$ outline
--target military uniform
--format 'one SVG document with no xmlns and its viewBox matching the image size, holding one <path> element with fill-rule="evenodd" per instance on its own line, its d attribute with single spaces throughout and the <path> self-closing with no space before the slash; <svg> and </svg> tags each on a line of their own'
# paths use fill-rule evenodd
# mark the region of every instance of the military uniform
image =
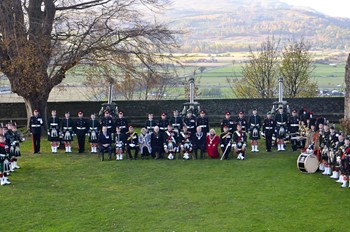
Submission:
<svg viewBox="0 0 350 232">
<path fill-rule="evenodd" d="M 91 153 L 96 153 L 97 151 L 97 146 L 99 133 L 100 129 L 100 125 L 97 119 L 93 118 L 94 119 L 90 118 L 90 119 L 88 122 L 88 130 L 89 142 L 91 146 Z"/>
<path fill-rule="evenodd" d="M 105 112 L 105 116 L 101 119 L 100 124 L 100 128 L 105 127 L 103 126 L 107 127 L 107 130 L 109 134 L 113 135 L 113 134 L 115 130 L 115 128 L 112 116 L 111 116 L 108 114 L 107 116 Z"/>
<path fill-rule="evenodd" d="M 295 137 L 299 135 L 299 128 L 300 118 L 295 114 L 296 112 L 297 111 L 293 110 L 294 115 L 289 118 L 288 125 L 288 129 L 290 138 L 292 145 L 292 150 L 295 151 L 298 149 L 298 141 Z"/>
<path fill-rule="evenodd" d="M 233 145 L 235 150 L 237 154 L 237 159 L 242 160 L 243 160 L 246 158 L 245 154 L 247 138 L 245 131 L 241 130 L 242 131 L 236 130 L 233 135 Z"/>
<path fill-rule="evenodd" d="M 275 131 L 275 123 L 274 119 L 270 118 L 266 118 L 263 123 L 263 128 L 262 130 L 265 136 L 266 150 L 269 152 L 271 152 L 272 144 L 272 138 Z M 270 114 L 271 116 L 271 113 L 267 113 Z"/>
<path fill-rule="evenodd" d="M 173 129 L 177 134 L 178 135 L 179 135 L 179 131 L 180 132 L 183 125 L 183 121 L 182 117 L 181 117 L 177 114 L 175 113 L 173 117 L 170 118 L 170 125 L 172 125 Z"/>
<path fill-rule="evenodd" d="M 201 109 L 199 117 L 197 119 L 197 126 L 200 126 L 205 136 L 209 133 L 209 120 L 207 116 L 206 116 L 204 111 L 202 110 Z"/>
<path fill-rule="evenodd" d="M 232 133 L 228 131 L 226 132 L 221 133 L 220 138 L 220 146 L 223 153 L 223 159 L 226 159 L 230 158 L 228 157 L 231 151 L 232 139 Z"/>
<path fill-rule="evenodd" d="M 164 135 L 163 140 L 164 138 L 163 144 L 165 153 L 169 156 L 167 158 L 170 160 L 174 159 L 176 157 L 176 153 L 179 152 L 178 141 L 178 137 L 177 133 L 173 130 L 169 131 L 168 129 L 165 133 L 164 131 Z"/>
<path fill-rule="evenodd" d="M 6 176 L 5 169 L 5 165 L 7 154 L 6 155 L 5 143 L 0 143 L 0 183 L 2 186 L 7 184 L 11 184 Z"/>
<path fill-rule="evenodd" d="M 196 132 L 196 118 L 192 115 L 189 117 L 184 118 L 184 124 L 191 133 L 191 134 L 195 134 Z"/>
<path fill-rule="evenodd" d="M 114 138 L 115 142 L 116 156 L 116 160 L 123 160 L 123 154 L 125 151 L 126 135 L 121 133 L 120 130 L 118 133 L 118 130 L 115 134 Z"/>
<path fill-rule="evenodd" d="M 80 117 L 76 120 L 75 127 L 75 132 L 77 136 L 78 144 L 78 152 L 80 153 L 84 153 L 85 151 L 85 137 L 87 133 L 89 128 L 88 127 L 88 123 L 86 119 L 81 117 Z M 79 112 L 80 115 L 83 115 L 81 114 L 83 113 Z"/>
<path fill-rule="evenodd" d="M 139 143 L 138 134 L 134 131 L 129 131 L 125 134 L 126 136 L 126 142 L 127 150 L 130 160 L 134 159 L 135 160 L 136 160 L 138 155 L 139 149 Z M 132 157 L 131 150 L 134 150 L 134 157 Z"/>
<path fill-rule="evenodd" d="M 246 131 L 248 124 L 248 123 L 245 117 L 244 118 L 244 114 L 241 110 L 239 113 L 239 115 L 236 119 L 235 121 L 237 125 L 238 124 L 241 125 L 243 131 Z"/>
<path fill-rule="evenodd" d="M 170 123 L 168 119 L 166 118 L 166 114 L 164 113 L 162 113 L 162 117 L 164 118 L 161 118 L 158 124 L 160 131 L 161 135 L 162 134 L 166 131 L 168 126 Z"/>
<path fill-rule="evenodd" d="M 43 125 L 43 120 L 39 115 L 37 116 L 32 116 L 30 119 L 29 128 L 30 126 L 30 132 L 32 133 L 33 145 L 34 153 L 40 153 L 40 148 L 41 132 L 41 128 Z M 38 113 L 37 109 L 33 112 Z"/>
<path fill-rule="evenodd" d="M 65 145 L 65 152 L 68 153 L 72 152 L 71 149 L 71 143 L 73 140 L 74 124 L 73 120 L 69 117 L 69 112 L 68 114 L 66 113 L 67 116 L 63 119 L 62 120 L 61 124 L 62 140 L 64 141 Z"/>
<path fill-rule="evenodd" d="M 155 120 L 153 119 L 151 120 L 147 120 L 145 124 L 145 128 L 147 129 L 147 133 L 152 133 L 154 129 L 155 126 L 157 126 L 157 124 Z"/>
<path fill-rule="evenodd" d="M 186 131 L 181 131 L 180 134 L 180 141 L 179 141 L 181 145 L 180 146 L 183 154 L 183 158 L 188 160 L 190 158 L 190 154 L 192 151 L 192 140 L 191 131 L 190 133 L 187 129 Z"/>
<path fill-rule="evenodd" d="M 288 122 L 287 114 L 283 112 L 280 112 L 280 110 L 276 113 L 275 118 L 275 132 L 277 139 L 278 152 L 279 151 L 283 151 L 285 150 L 284 145 L 284 141 L 288 127 L 287 129 L 287 120 Z M 283 108 L 279 108 L 281 109 Z"/>
<path fill-rule="evenodd" d="M 236 124 L 231 117 L 228 117 L 231 115 L 230 112 L 226 112 L 225 117 L 222 121 L 221 124 L 221 132 L 225 131 L 223 129 L 225 126 L 228 127 L 228 131 L 232 133 L 236 130 Z"/>
<path fill-rule="evenodd" d="M 58 117 L 54 116 L 53 116 L 48 119 L 48 141 L 52 142 L 51 143 L 52 154 L 53 153 L 57 153 L 57 149 L 60 141 L 60 120 Z"/>
<path fill-rule="evenodd" d="M 115 126 L 120 128 L 121 131 L 119 131 L 123 134 L 126 134 L 128 132 L 129 128 L 127 120 L 123 117 L 123 113 L 121 112 L 119 112 L 119 116 L 116 120 L 115 122 Z"/>
<path fill-rule="evenodd" d="M 261 117 L 257 114 L 255 114 L 256 109 L 253 110 L 253 115 L 251 115 L 248 119 L 249 137 L 251 141 L 252 151 L 253 152 L 258 152 L 258 141 L 260 138 L 261 119 Z"/>
</svg>

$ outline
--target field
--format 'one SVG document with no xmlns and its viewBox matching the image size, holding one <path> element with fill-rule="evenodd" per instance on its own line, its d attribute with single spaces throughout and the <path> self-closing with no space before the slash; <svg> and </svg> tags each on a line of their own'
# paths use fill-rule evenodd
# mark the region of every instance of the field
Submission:
<svg viewBox="0 0 350 232">
<path fill-rule="evenodd" d="M 299 154 L 288 151 L 284 153 L 275 152 L 271 153 L 262 152 L 255 154 L 248 153 L 246 161 L 232 159 L 225 161 L 207 159 L 186 161 L 150 160 L 99 161 L 97 155 L 85 154 L 65 154 L 61 151 L 56 156 L 48 153 L 48 142 L 43 140 L 42 154 L 32 155 L 29 141 L 22 144 L 23 156 L 18 164 L 23 167 L 10 175 L 12 185 L 0 186 L 2 217 L 3 224 L 0 231 L 215 231 L 348 231 L 350 211 L 345 208 L 350 204 L 349 189 L 342 189 L 331 179 L 318 173 L 312 174 L 301 173 L 296 166 L 296 160 Z"/>
</svg>

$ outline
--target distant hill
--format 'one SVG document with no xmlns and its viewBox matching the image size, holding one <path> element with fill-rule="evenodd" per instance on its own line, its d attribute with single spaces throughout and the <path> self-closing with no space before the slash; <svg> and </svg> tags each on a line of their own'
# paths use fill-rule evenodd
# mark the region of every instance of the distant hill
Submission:
<svg viewBox="0 0 350 232">
<path fill-rule="evenodd" d="M 183 52 L 202 52 L 217 53 L 237 51 L 245 51 L 250 45 L 254 47 L 267 37 L 273 35 L 283 41 L 292 38 L 299 38 L 303 37 L 311 43 L 313 49 L 338 49 L 343 50 L 350 47 L 350 19 L 346 18 L 337 18 L 328 16 L 309 8 L 297 8 L 289 5 L 277 0 L 214 0 L 174 0 L 172 8 L 166 12 L 165 16 L 174 28 L 181 29 L 187 32 L 182 38 Z"/>
</svg>

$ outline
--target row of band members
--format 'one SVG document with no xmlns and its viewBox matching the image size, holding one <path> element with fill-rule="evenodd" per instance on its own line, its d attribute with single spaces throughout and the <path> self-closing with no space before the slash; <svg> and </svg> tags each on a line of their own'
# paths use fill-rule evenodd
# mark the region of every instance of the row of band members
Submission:
<svg viewBox="0 0 350 232">
<path fill-rule="evenodd" d="M 296 110 L 292 110 L 292 114 L 290 118 L 280 106 L 273 119 L 270 111 L 266 114 L 266 118 L 263 122 L 256 109 L 253 109 L 252 114 L 247 120 L 244 116 L 244 112 L 239 112 L 238 116 L 234 121 L 231 117 L 230 111 L 225 113 L 225 117 L 221 123 L 221 132 L 229 132 L 232 134 L 237 129 L 237 125 L 241 126 L 242 132 L 248 130 L 252 144 L 252 152 L 257 152 L 261 128 L 266 140 L 266 145 L 267 151 L 271 151 L 272 141 L 272 137 L 277 137 L 277 142 L 278 150 L 284 150 L 284 140 L 287 130 L 291 135 L 300 133 L 300 128 L 310 128 L 311 123 L 317 125 L 323 121 L 324 124 L 325 119 L 321 117 L 316 120 L 312 117 L 312 113 L 308 112 L 304 108 L 299 117 Z M 98 120 L 94 114 L 91 114 L 90 120 L 85 119 L 82 112 L 78 112 L 78 119 L 74 122 L 70 117 L 70 113 L 66 111 L 64 119 L 60 120 L 57 116 L 54 109 L 52 115 L 48 120 L 48 137 L 52 144 L 52 152 L 57 152 L 58 143 L 62 139 L 65 144 L 66 152 L 71 152 L 71 142 L 73 139 L 73 134 L 77 134 L 79 149 L 80 153 L 84 152 L 85 137 L 86 133 L 89 137 L 92 152 L 97 152 L 97 145 L 94 141 L 98 140 L 98 135 L 104 125 L 109 134 L 113 135 L 117 127 L 122 134 L 126 134 L 129 130 L 128 122 L 124 117 L 123 111 L 118 113 L 118 118 L 114 120 L 107 110 L 104 113 L 104 117 Z M 159 127 L 160 133 L 164 133 L 168 129 L 168 125 L 171 125 L 174 131 L 179 134 L 184 125 L 193 136 L 196 132 L 196 126 L 200 127 L 203 134 L 207 136 L 209 127 L 209 121 L 204 110 L 200 111 L 199 117 L 195 118 L 190 110 L 186 117 L 182 118 L 176 109 L 169 121 L 165 113 L 161 113 L 161 118 L 157 123 L 154 119 L 152 114 L 148 114 L 148 119 L 145 123 L 146 133 L 152 132 L 155 126 Z M 40 137 L 42 121 L 37 110 L 35 110 L 34 115 L 30 121 L 30 129 L 33 135 L 34 147 L 34 153 L 40 152 Z M 302 135 L 305 136 L 306 129 L 304 131 Z M 293 146 L 293 151 L 297 147 Z"/>
</svg>

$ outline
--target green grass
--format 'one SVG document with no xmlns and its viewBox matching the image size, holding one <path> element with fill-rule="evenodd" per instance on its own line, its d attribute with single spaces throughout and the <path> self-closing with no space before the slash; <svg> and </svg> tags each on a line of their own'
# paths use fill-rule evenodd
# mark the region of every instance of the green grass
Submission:
<svg viewBox="0 0 350 232">
<path fill-rule="evenodd" d="M 296 166 L 296 160 L 299 154 L 290 152 L 280 153 L 275 152 L 271 153 L 247 154 L 247 160 L 243 161 L 234 160 L 224 161 L 206 159 L 185 161 L 181 160 L 170 161 L 166 160 L 107 161 L 99 162 L 97 155 L 83 154 L 65 154 L 61 151 L 57 155 L 48 154 L 48 142 L 43 140 L 42 154 L 30 155 L 31 145 L 29 141 L 22 144 L 23 156 L 18 163 L 23 167 L 10 175 L 12 185 L 0 186 L 2 217 L 2 221 L 8 222 L 2 224 L 1 231 L 348 231 L 347 219 L 350 215 L 350 211 L 345 207 L 350 204 L 349 189 L 342 189 L 329 178 L 318 173 L 308 174 L 301 173 Z"/>
</svg>

